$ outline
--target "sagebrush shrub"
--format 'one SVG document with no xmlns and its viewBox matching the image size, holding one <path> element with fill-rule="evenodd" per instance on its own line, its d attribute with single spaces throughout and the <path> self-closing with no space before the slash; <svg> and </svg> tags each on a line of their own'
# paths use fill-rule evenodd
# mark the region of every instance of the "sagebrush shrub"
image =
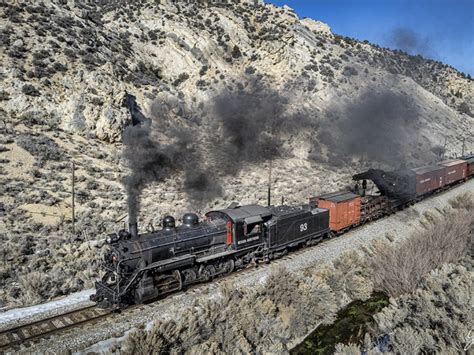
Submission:
<svg viewBox="0 0 474 355">
<path fill-rule="evenodd" d="M 153 348 L 156 352 L 197 353 L 262 353 L 266 352 L 281 353 L 287 352 L 291 341 L 294 337 L 303 335 L 320 324 L 329 324 L 333 322 L 341 303 L 340 297 L 348 291 L 351 295 L 343 298 L 351 301 L 351 297 L 361 294 L 366 297 L 364 292 L 360 293 L 359 289 L 366 289 L 353 280 L 361 280 L 368 275 L 363 265 L 345 276 L 344 283 L 335 282 L 330 286 L 327 282 L 328 278 L 321 276 L 335 271 L 344 274 L 351 261 L 361 261 L 360 256 L 348 254 L 337 260 L 332 268 L 326 268 L 319 265 L 310 267 L 303 273 L 293 273 L 282 267 L 273 268 L 264 283 L 248 289 L 237 289 L 230 283 L 224 284 L 220 290 L 220 297 L 210 300 L 198 300 L 194 307 L 186 310 L 180 317 L 171 321 L 157 321 L 150 331 L 139 330 L 129 336 L 120 349 L 124 353 L 145 353 Z"/>
<path fill-rule="evenodd" d="M 474 211 L 472 199 L 472 195 L 466 195 L 453 200 L 450 204 L 457 207 L 454 211 L 445 212 L 441 217 L 430 214 L 424 215 L 428 222 L 425 222 L 426 229 L 417 233 L 412 237 L 397 245 L 393 246 L 380 247 L 371 261 L 371 268 L 374 273 L 374 281 L 375 287 L 393 297 L 415 290 L 426 275 L 432 270 L 440 267 L 444 264 L 458 262 L 472 249 L 472 240 L 474 221 Z"/>
<path fill-rule="evenodd" d="M 58 144 L 48 137 L 43 135 L 33 136 L 24 134 L 26 135 L 20 135 L 16 140 L 16 142 L 19 146 L 27 151 L 36 158 L 41 161 L 45 161 L 52 160 L 56 161 L 64 159 L 64 154 L 61 150 Z"/>
<path fill-rule="evenodd" d="M 390 334 L 390 341 L 396 353 L 463 353 L 468 347 L 471 340 L 472 325 L 474 320 L 471 306 L 472 302 L 473 272 L 460 265 L 450 264 L 431 272 L 421 286 L 416 292 L 404 295 L 392 301 L 390 305 L 374 316 L 380 333 L 385 334 Z"/>
</svg>

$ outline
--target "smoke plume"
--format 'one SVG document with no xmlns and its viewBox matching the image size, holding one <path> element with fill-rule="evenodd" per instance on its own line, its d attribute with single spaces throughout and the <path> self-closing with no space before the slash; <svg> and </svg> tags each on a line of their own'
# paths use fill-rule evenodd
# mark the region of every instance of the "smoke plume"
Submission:
<svg viewBox="0 0 474 355">
<path fill-rule="evenodd" d="M 413 55 L 419 54 L 424 56 L 433 58 L 435 54 L 430 44 L 430 40 L 427 38 L 423 38 L 418 34 L 414 31 L 408 28 L 399 27 L 394 29 L 389 35 L 388 41 L 388 45 L 392 47 L 396 48 Z"/>
<path fill-rule="evenodd" d="M 355 156 L 366 160 L 385 163 L 395 168 L 399 168 L 407 162 L 407 156 L 410 149 L 417 145 L 419 139 L 416 128 L 419 115 L 418 108 L 414 100 L 406 95 L 389 91 L 377 91 L 367 90 L 348 104 L 342 107 L 331 109 L 329 122 L 320 133 L 321 140 L 328 146 L 333 158 L 348 161 Z"/>
<path fill-rule="evenodd" d="M 128 198 L 129 219 L 135 222 L 140 206 L 140 196 L 143 189 L 150 184 L 163 181 L 179 171 L 184 176 L 183 189 L 192 205 L 201 207 L 206 203 L 222 195 L 223 191 L 221 180 L 224 176 L 237 173 L 248 165 L 280 157 L 285 154 L 284 141 L 289 134 L 294 133 L 304 120 L 302 116 L 292 115 L 287 112 L 288 99 L 262 84 L 254 82 L 248 84 L 246 88 L 234 91 L 226 90 L 215 95 L 208 104 L 209 109 L 207 113 L 206 130 L 197 129 L 189 123 L 177 126 L 176 116 L 185 116 L 189 110 L 176 100 L 168 102 L 155 102 L 152 106 L 152 118 L 134 126 L 127 127 L 123 133 L 124 150 L 123 154 L 131 173 L 123 179 Z M 161 134 L 166 136 L 166 144 L 158 138 Z M 140 112 L 135 104 L 134 111 Z"/>
<path fill-rule="evenodd" d="M 213 113 L 216 126 L 219 127 L 220 135 L 212 141 L 214 147 L 213 152 L 214 160 L 224 167 L 226 174 L 234 173 L 240 170 L 244 164 L 262 162 L 282 156 L 285 152 L 283 145 L 285 138 L 300 125 L 302 118 L 288 113 L 288 98 L 282 96 L 275 91 L 253 81 L 245 89 L 234 92 L 225 91 L 217 95 L 213 101 Z"/>
<path fill-rule="evenodd" d="M 286 152 L 283 146 L 287 136 L 296 130 L 303 118 L 288 113 L 288 99 L 265 85 L 261 82 L 249 81 L 246 86 L 236 90 L 225 89 L 214 96 L 208 104 L 207 121 L 208 128 L 206 136 L 199 141 L 194 141 L 193 146 L 198 148 L 190 154 L 188 163 L 181 166 L 185 174 L 184 188 L 193 204 L 201 206 L 217 197 L 222 196 L 223 190 L 221 186 L 222 177 L 239 173 L 249 165 L 270 160 L 283 156 Z"/>
<path fill-rule="evenodd" d="M 154 182 L 162 181 L 169 176 L 174 167 L 173 158 L 174 154 L 170 147 L 162 146 L 153 138 L 152 121 L 149 120 L 135 126 L 130 126 L 125 129 L 123 135 L 124 150 L 123 155 L 131 172 L 123 178 L 123 183 L 126 189 L 127 195 L 128 214 L 130 223 L 136 222 L 138 212 L 140 208 L 140 196 L 143 189 L 148 185 Z"/>
</svg>

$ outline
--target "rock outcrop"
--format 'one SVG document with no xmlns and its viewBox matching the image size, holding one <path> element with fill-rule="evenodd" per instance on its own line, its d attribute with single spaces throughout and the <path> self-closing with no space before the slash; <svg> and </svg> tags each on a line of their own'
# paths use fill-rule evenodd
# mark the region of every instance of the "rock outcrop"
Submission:
<svg viewBox="0 0 474 355">
<path fill-rule="evenodd" d="M 94 136 L 108 142 L 119 142 L 122 130 L 129 122 L 114 99 L 118 92 L 125 91 L 137 96 L 143 106 L 149 107 L 160 93 L 166 92 L 184 102 L 189 102 L 192 110 L 207 102 L 214 93 L 229 87 L 237 88 L 252 77 L 261 76 L 273 87 L 284 92 L 291 92 L 293 99 L 290 105 L 303 105 L 307 114 L 327 110 L 329 101 L 353 99 L 358 90 L 376 85 L 379 91 L 411 78 L 417 85 L 400 88 L 413 98 L 433 94 L 440 99 L 436 104 L 440 109 L 449 108 L 449 122 L 459 128 L 462 121 L 470 121 L 474 111 L 472 80 L 444 64 L 335 35 L 325 23 L 306 18 L 301 21 L 289 7 L 280 8 L 257 1 L 162 2 L 144 1 L 132 3 L 118 1 L 105 5 L 87 5 L 82 3 L 49 1 L 37 6 L 25 3 L 6 5 L 2 11 L 5 24 L 2 28 L 2 61 L 8 69 L 3 76 L 3 97 L 9 97 L 3 106 L 8 115 L 19 115 L 31 106 L 59 119 L 61 127 L 69 131 Z M 436 115 L 427 107 L 427 124 L 437 120 Z"/>
</svg>

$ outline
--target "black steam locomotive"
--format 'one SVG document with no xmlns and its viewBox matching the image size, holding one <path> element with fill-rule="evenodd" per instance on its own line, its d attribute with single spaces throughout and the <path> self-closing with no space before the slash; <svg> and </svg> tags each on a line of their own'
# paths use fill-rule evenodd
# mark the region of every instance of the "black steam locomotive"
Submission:
<svg viewBox="0 0 474 355">
<path fill-rule="evenodd" d="M 255 205 L 231 206 L 226 209 L 208 212 L 204 221 L 200 222 L 196 214 L 189 213 L 184 215 L 180 226 L 176 226 L 175 219 L 169 215 L 163 219 L 163 230 L 139 235 L 135 224 L 130 225 L 129 231 L 123 230 L 106 238 L 109 248 L 104 264 L 105 274 L 101 280 L 96 282 L 96 294 L 90 298 L 104 308 L 121 308 L 131 304 L 142 303 L 156 298 L 167 293 L 179 290 L 194 283 L 209 281 L 216 276 L 230 273 L 251 262 L 266 261 L 286 254 L 289 248 L 302 244 L 310 245 L 318 242 L 329 235 L 329 211 L 308 206 L 298 207 L 281 206 L 265 207 Z"/>
</svg>

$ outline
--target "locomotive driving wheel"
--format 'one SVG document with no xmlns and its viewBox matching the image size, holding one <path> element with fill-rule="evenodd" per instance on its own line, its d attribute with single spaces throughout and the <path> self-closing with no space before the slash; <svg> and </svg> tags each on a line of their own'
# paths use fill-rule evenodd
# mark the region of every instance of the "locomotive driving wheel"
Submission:
<svg viewBox="0 0 474 355">
<path fill-rule="evenodd" d="M 195 269 L 191 268 L 183 270 L 181 272 L 183 283 L 183 285 L 188 285 L 193 283 L 197 281 L 197 272 Z"/>
<path fill-rule="evenodd" d="M 227 275 L 233 272 L 235 267 L 235 263 L 233 259 L 227 259 L 229 260 L 224 260 L 219 263 L 218 266 L 218 273 Z"/>
<path fill-rule="evenodd" d="M 160 295 L 172 292 L 181 290 L 183 285 L 183 284 L 180 272 L 177 269 L 170 274 L 160 275 L 157 277 L 155 277 L 155 287 L 158 291 Z"/>
<path fill-rule="evenodd" d="M 204 267 L 202 271 L 202 277 L 207 283 L 207 281 L 211 281 L 214 276 L 216 273 L 216 269 L 214 265 L 210 264 Z"/>
<path fill-rule="evenodd" d="M 232 273 L 235 269 L 235 263 L 233 259 L 229 259 L 226 263 L 227 265 L 226 270 L 226 274 L 228 274 Z"/>
</svg>

